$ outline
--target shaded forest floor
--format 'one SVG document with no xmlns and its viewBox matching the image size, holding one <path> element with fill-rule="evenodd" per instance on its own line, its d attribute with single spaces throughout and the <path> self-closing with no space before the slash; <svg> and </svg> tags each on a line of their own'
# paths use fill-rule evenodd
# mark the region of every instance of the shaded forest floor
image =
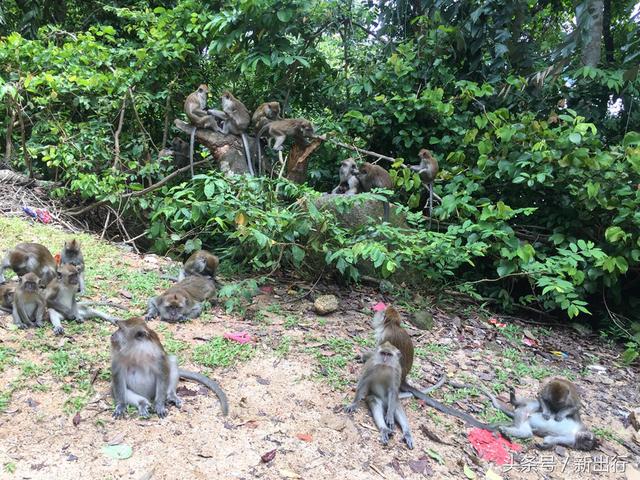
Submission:
<svg viewBox="0 0 640 480">
<path fill-rule="evenodd" d="M 618 440 L 633 442 L 633 428 L 622 423 L 630 410 L 638 407 L 638 368 L 621 366 L 618 346 L 568 327 L 546 328 L 510 318 L 496 318 L 476 305 L 457 303 L 449 297 L 417 298 L 404 289 L 385 295 L 374 289 L 358 286 L 342 291 L 336 284 L 319 284 L 305 297 L 312 284 L 290 277 L 264 284 L 250 302 L 227 314 L 222 305 L 213 305 L 198 319 L 177 326 L 151 321 L 168 351 L 178 355 L 181 366 L 206 373 L 219 381 L 229 398 L 230 416 L 222 418 L 217 397 L 194 384 L 181 381 L 182 410 L 171 408 L 168 418 L 141 420 L 131 411 L 124 420 L 113 420 L 109 386 L 109 337 L 115 328 L 106 322 L 65 323 L 66 335 L 57 338 L 50 329 L 16 331 L 9 315 L 0 315 L 0 478 L 42 479 L 150 479 L 261 478 L 270 479 L 481 478 L 638 478 L 629 452 Z M 543 378 L 559 374 L 575 380 L 583 393 L 585 423 L 603 440 L 599 451 L 589 453 L 564 450 L 541 452 L 525 441 L 523 451 L 514 457 L 515 467 L 507 468 L 481 461 L 467 439 L 468 428 L 455 418 L 444 416 L 416 401 L 404 401 L 417 447 L 408 451 L 398 434 L 383 448 L 364 404 L 352 418 L 340 410 L 351 397 L 360 367 L 353 357 L 374 342 L 369 324 L 372 306 L 380 301 L 396 305 L 407 319 L 416 302 L 434 315 L 434 327 L 426 332 L 406 324 L 418 349 L 411 377 L 412 383 L 425 387 L 436 382 L 443 373 L 459 382 L 481 384 L 504 395 L 513 384 L 521 394 L 534 394 Z M 80 235 L 87 265 L 87 296 L 91 300 L 112 302 L 129 309 L 123 316 L 144 314 L 147 299 L 170 284 L 160 275 L 178 271 L 175 263 L 161 257 L 137 255 L 88 235 Z M 0 217 L 0 251 L 22 241 L 39 241 L 56 253 L 71 234 L 56 227 L 34 225 L 22 219 Z M 502 419 L 475 389 L 455 389 L 445 384 L 433 396 L 488 422 Z M 335 294 L 339 300 L 339 310 L 323 318 L 314 312 L 313 299 L 320 294 Z M 221 338 L 224 332 L 248 331 L 256 342 L 242 346 Z M 108 445 L 130 446 L 133 454 L 127 459 L 112 459 L 104 449 Z M 596 469 L 621 469 L 627 461 L 626 473 L 601 473 Z M 260 457 L 275 450 L 275 458 L 265 463 Z M 607 465 L 598 464 L 595 455 L 606 459 Z"/>
</svg>

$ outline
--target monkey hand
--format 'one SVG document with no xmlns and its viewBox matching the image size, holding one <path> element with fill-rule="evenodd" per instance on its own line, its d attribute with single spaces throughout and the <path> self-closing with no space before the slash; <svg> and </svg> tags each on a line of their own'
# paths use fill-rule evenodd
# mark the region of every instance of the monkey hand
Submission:
<svg viewBox="0 0 640 480">
<path fill-rule="evenodd" d="M 141 418 L 149 418 L 150 415 L 149 410 L 149 404 L 145 402 L 144 403 L 140 403 L 138 406 L 138 413 Z"/>
<path fill-rule="evenodd" d="M 125 404 L 119 404 L 121 403 L 117 404 L 112 415 L 114 419 L 120 419 L 124 417 L 126 406 Z"/>
<path fill-rule="evenodd" d="M 395 420 L 393 412 L 387 412 L 386 416 L 385 417 L 385 422 L 390 430 L 393 431 L 395 428 Z"/>
<path fill-rule="evenodd" d="M 64 334 L 64 328 L 61 326 L 55 326 L 53 330 L 54 334 L 56 335 L 60 335 Z"/>
<path fill-rule="evenodd" d="M 549 420 L 551 417 L 550 413 L 542 413 L 542 418 L 543 416 L 544 420 Z"/>
<path fill-rule="evenodd" d="M 404 439 L 407 445 L 407 448 L 411 450 L 414 449 L 414 443 L 411 434 L 405 434 Z"/>
<path fill-rule="evenodd" d="M 380 440 L 383 445 L 387 445 L 390 437 L 393 433 L 390 429 L 386 428 L 382 428 L 381 430 L 380 428 Z"/>
<path fill-rule="evenodd" d="M 169 402 L 174 404 L 178 409 L 180 409 L 182 405 L 182 400 L 175 394 L 168 396 L 168 400 Z"/>
<path fill-rule="evenodd" d="M 355 412 L 357 408 L 357 404 L 354 402 L 344 407 L 344 412 L 350 414 Z"/>
<path fill-rule="evenodd" d="M 160 418 L 164 418 L 167 416 L 168 412 L 164 403 L 156 403 L 154 407 L 155 410 L 157 414 Z"/>
</svg>

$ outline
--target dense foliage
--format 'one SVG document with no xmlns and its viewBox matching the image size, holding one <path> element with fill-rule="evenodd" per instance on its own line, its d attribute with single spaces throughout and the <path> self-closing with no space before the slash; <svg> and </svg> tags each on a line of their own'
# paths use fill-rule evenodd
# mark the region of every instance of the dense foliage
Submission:
<svg viewBox="0 0 640 480">
<path fill-rule="evenodd" d="M 543 311 L 564 311 L 570 318 L 596 312 L 632 337 L 634 333 L 640 281 L 640 120 L 638 65 L 640 39 L 637 7 L 633 1 L 585 0 L 574 9 L 568 2 L 504 0 L 478 1 L 350 2 L 258 0 L 205 2 L 198 0 L 92 2 L 26 2 L 5 1 L 0 12 L 0 135 L 10 136 L 12 149 L 4 155 L 12 167 L 61 183 L 55 194 L 80 201 L 107 200 L 130 218 L 143 219 L 156 250 L 182 252 L 204 245 L 245 260 L 246 266 L 266 273 L 285 266 L 316 272 L 321 267 L 353 279 L 370 267 L 386 277 L 410 268 L 431 286 L 446 284 L 491 299 L 506 309 L 516 305 Z M 342 226 L 332 214 L 315 209 L 312 198 L 335 185 L 339 161 L 352 153 L 327 144 L 314 154 L 307 187 L 263 179 L 225 178 L 211 171 L 188 181 L 183 178 L 147 195 L 119 198 L 123 193 L 139 190 L 171 172 L 175 166 L 157 161 L 157 152 L 166 144 L 172 119 L 181 116 L 182 100 L 199 83 L 208 82 L 215 97 L 228 87 L 251 108 L 268 99 L 282 102 L 286 115 L 310 117 L 321 133 L 398 159 L 390 168 L 396 182 L 395 203 L 406 206 L 407 229 L 374 223 L 355 230 Z M 442 166 L 435 190 L 442 200 L 435 210 L 437 229 L 429 231 L 420 211 L 425 192 L 418 178 L 407 169 L 422 146 L 432 149 Z"/>
</svg>

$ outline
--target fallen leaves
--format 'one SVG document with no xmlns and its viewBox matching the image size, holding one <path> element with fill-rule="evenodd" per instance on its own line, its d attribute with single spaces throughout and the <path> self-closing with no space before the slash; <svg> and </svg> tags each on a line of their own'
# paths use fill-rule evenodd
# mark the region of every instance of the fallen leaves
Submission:
<svg viewBox="0 0 640 480">
<path fill-rule="evenodd" d="M 274 460 L 274 459 L 276 455 L 277 449 L 273 449 L 273 450 L 267 452 L 261 456 L 261 461 L 264 463 L 268 463 Z"/>
<path fill-rule="evenodd" d="M 102 453 L 106 456 L 113 459 L 121 460 L 130 458 L 132 456 L 133 450 L 131 446 L 126 444 L 120 444 L 116 445 L 107 445 L 102 448 Z"/>
</svg>

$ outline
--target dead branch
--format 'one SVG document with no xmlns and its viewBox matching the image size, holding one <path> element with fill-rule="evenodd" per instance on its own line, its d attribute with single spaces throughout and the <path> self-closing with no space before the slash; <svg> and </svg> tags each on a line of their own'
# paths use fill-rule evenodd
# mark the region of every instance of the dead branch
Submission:
<svg viewBox="0 0 640 480">
<path fill-rule="evenodd" d="M 159 188 L 178 175 L 189 170 L 190 166 L 189 165 L 175 171 L 154 184 L 142 190 L 124 194 L 119 198 L 124 199 L 142 196 L 150 192 Z M 67 212 L 68 215 L 77 216 L 85 213 L 109 202 L 105 199 L 104 199 L 77 210 L 71 210 Z M 201 161 L 195 162 L 193 166 L 208 163 L 206 159 Z"/>
<path fill-rule="evenodd" d="M 112 167 L 114 169 L 118 167 L 120 163 L 120 146 L 119 139 L 122 129 L 124 120 L 124 116 L 126 108 L 126 94 L 123 99 L 122 106 L 120 110 L 119 116 L 119 120 L 117 128 L 114 134 L 114 161 Z"/>
</svg>

